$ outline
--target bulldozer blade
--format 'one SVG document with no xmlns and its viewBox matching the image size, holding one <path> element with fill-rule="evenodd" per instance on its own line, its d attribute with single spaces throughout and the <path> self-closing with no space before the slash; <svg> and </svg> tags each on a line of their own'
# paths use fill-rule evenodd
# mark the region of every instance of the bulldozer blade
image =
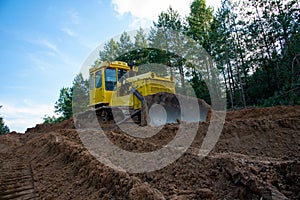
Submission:
<svg viewBox="0 0 300 200">
<path fill-rule="evenodd" d="M 169 123 L 177 123 L 180 118 L 180 113 L 178 109 L 174 107 L 166 106 L 164 107 L 159 104 L 156 104 L 152 105 L 148 112 L 149 118 L 149 125 L 154 126 L 160 126 Z"/>
<path fill-rule="evenodd" d="M 188 122 L 203 122 L 207 121 L 207 116 L 210 106 L 203 100 L 192 97 L 177 94 L 177 95 L 169 93 L 162 92 L 145 97 L 147 108 L 148 113 L 147 120 L 147 124 L 154 126 L 160 126 L 169 123 L 177 123 L 181 121 Z"/>
</svg>

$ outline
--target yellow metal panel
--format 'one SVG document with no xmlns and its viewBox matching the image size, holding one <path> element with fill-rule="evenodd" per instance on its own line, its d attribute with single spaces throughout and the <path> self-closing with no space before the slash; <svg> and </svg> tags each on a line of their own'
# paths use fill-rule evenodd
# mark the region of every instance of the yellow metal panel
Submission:
<svg viewBox="0 0 300 200">
<path fill-rule="evenodd" d="M 90 91 L 90 107 L 99 104 L 107 104 L 110 106 L 128 106 L 134 108 L 132 109 L 137 109 L 141 108 L 141 102 L 131 93 L 127 93 L 129 94 L 123 96 L 119 96 L 117 91 L 105 91 L 105 75 L 104 70 L 108 67 L 110 68 L 130 70 L 130 68 L 127 63 L 118 61 L 110 62 L 104 62 L 99 65 L 95 67 L 90 69 L 90 74 L 94 76 L 100 70 L 102 70 L 102 88 L 95 88 Z M 160 77 L 155 74 L 157 73 L 149 72 L 144 74 L 127 78 L 127 82 L 132 83 L 132 86 L 138 90 L 143 96 L 154 94 L 160 92 L 164 92 L 175 93 L 175 87 L 174 80 L 170 77 Z M 117 86 L 120 87 L 120 83 L 117 83 Z"/>
<path fill-rule="evenodd" d="M 112 106 L 127 106 L 132 107 L 133 105 L 133 98 L 134 98 L 133 94 L 131 94 L 123 96 L 117 96 L 117 92 L 113 92 L 110 103 L 109 105 Z"/>
</svg>

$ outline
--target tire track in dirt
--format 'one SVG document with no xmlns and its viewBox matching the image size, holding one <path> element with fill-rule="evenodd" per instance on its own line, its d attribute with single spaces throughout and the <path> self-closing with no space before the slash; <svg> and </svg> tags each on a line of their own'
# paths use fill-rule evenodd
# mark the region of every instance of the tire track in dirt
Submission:
<svg viewBox="0 0 300 200">
<path fill-rule="evenodd" d="M 21 145 L 19 141 L 15 141 L 11 144 L 2 144 L 2 150 L 0 153 L 1 160 L 0 171 L 0 200 L 20 199 L 24 200 L 31 199 L 35 199 L 36 196 L 33 177 L 33 173 L 30 161 L 27 157 L 27 155 L 22 155 L 22 152 L 18 151 Z M 11 152 L 11 154 L 7 154 L 6 152 Z"/>
<path fill-rule="evenodd" d="M 32 171 L 30 165 L 31 164 L 24 164 L 24 162 L 20 162 L 18 163 L 14 163 L 17 165 L 13 168 L 6 169 L 1 167 L 0 172 L 0 199 L 6 200 L 13 199 L 33 199 L 35 198 L 35 194 L 33 178 Z"/>
</svg>

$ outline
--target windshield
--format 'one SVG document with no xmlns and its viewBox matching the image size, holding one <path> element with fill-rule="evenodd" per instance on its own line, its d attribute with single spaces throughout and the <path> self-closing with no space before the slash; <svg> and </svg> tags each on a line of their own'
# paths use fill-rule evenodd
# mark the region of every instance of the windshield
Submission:
<svg viewBox="0 0 300 200">
<path fill-rule="evenodd" d="M 106 70 L 105 68 L 105 85 L 106 90 L 114 90 L 116 83 L 116 70 L 111 68 L 107 68 Z"/>
</svg>

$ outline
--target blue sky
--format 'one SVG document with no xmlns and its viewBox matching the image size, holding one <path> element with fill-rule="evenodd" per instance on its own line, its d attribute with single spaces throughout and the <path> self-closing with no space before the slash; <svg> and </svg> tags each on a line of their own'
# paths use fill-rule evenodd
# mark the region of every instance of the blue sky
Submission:
<svg viewBox="0 0 300 200">
<path fill-rule="evenodd" d="M 1 76 L 0 83 L 0 105 L 3 105 L 0 112 L 6 123 L 12 131 L 24 132 L 28 128 L 42 122 L 43 115 L 54 115 L 54 102 L 58 99 L 60 87 L 71 86 L 75 75 L 79 73 L 81 67 L 88 55 L 98 46 L 113 37 L 127 31 L 143 28 L 149 28 L 160 12 L 167 9 L 170 5 L 184 16 L 188 14 L 190 1 L 182 0 L 103 0 L 65 0 L 61 1 L 31 0 L 26 1 L 10 0 L 0 0 L 0 72 Z M 207 0 L 207 5 L 218 6 L 217 1 Z"/>
</svg>

